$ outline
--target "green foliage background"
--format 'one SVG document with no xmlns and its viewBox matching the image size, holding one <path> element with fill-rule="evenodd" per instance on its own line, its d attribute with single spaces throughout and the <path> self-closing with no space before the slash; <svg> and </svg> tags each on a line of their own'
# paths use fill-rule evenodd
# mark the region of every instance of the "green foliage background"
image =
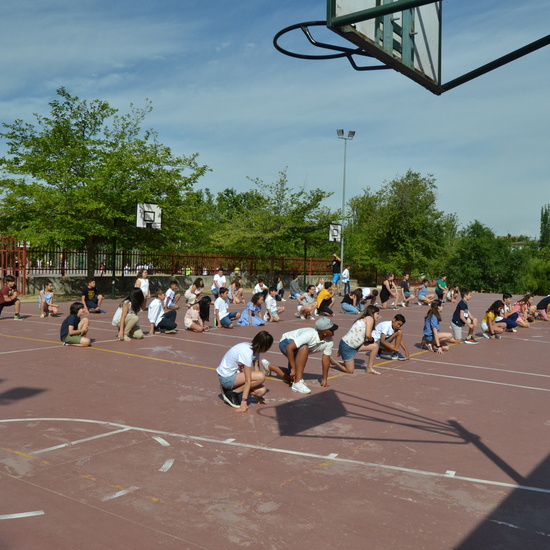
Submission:
<svg viewBox="0 0 550 550">
<path fill-rule="evenodd" d="M 341 219 L 341 211 L 328 209 L 323 202 L 333 194 L 319 189 L 293 188 L 284 168 L 272 183 L 250 178 L 249 190 L 241 193 L 230 187 L 216 194 L 200 186 L 200 179 L 210 168 L 198 163 L 198 154 L 177 156 L 159 141 L 157 132 L 140 127 L 153 106 L 147 100 L 143 109 L 131 105 L 129 113 L 121 115 L 104 100 L 83 101 L 60 88 L 47 116 L 36 114 L 34 124 L 19 120 L 4 124 L 0 136 L 7 144 L 7 154 L 0 158 L 0 234 L 13 236 L 37 246 L 87 247 L 89 253 L 102 243 L 117 242 L 117 247 L 162 252 L 210 253 L 267 257 L 302 256 L 305 246 L 309 256 L 329 258 L 335 246 L 327 241 L 329 223 Z M 520 293 L 530 291 L 539 294 L 549 293 L 550 253 L 550 205 L 542 206 L 540 240 L 500 238 L 478 220 L 460 230 L 456 214 L 447 214 L 438 209 L 436 178 L 411 171 L 383 184 L 377 192 L 369 188 L 349 200 L 344 228 L 346 263 L 351 263 L 356 274 L 362 271 L 395 272 L 410 271 L 413 278 L 435 278 L 446 272 L 449 282 L 477 290 Z M 163 230 L 148 233 L 135 229 L 135 207 L 137 202 L 157 203 L 163 210 Z"/>
</svg>

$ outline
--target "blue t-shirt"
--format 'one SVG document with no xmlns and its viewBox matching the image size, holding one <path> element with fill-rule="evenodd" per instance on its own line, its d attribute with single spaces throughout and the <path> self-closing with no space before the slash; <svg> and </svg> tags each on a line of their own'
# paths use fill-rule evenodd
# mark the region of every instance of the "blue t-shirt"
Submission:
<svg viewBox="0 0 550 550">
<path fill-rule="evenodd" d="M 436 316 L 437 315 L 431 315 L 425 319 L 424 324 L 423 335 L 427 337 L 433 337 L 433 327 L 440 331 L 440 324 Z"/>
<path fill-rule="evenodd" d="M 463 311 L 464 313 L 464 317 L 468 318 L 468 306 L 466 301 L 463 299 L 458 303 L 452 318 L 452 322 L 457 326 L 461 327 L 465 326 L 465 322 L 461 320 L 460 312 Z"/>
<path fill-rule="evenodd" d="M 427 292 L 428 288 L 427 286 L 423 284 L 419 289 L 418 292 L 418 299 L 426 297 Z"/>
<path fill-rule="evenodd" d="M 72 326 L 77 331 L 80 320 L 77 314 L 70 314 L 63 322 L 61 326 L 60 333 L 60 338 L 62 342 L 64 342 L 69 333 L 69 327 Z"/>
</svg>

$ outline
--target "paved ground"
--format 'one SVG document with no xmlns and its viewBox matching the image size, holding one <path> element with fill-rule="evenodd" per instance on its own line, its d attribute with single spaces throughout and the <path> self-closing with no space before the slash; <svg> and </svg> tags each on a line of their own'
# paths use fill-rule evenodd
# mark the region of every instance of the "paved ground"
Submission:
<svg viewBox="0 0 550 550">
<path fill-rule="evenodd" d="M 456 345 L 444 357 L 417 349 L 426 308 L 415 306 L 401 311 L 407 318 L 405 334 L 412 358 L 405 362 L 377 361 L 381 376 L 366 375 L 360 358 L 354 376 L 331 371 L 330 388 L 320 388 L 320 357 L 311 357 L 305 377 L 313 391 L 308 397 L 296 394 L 274 377 L 267 381 L 269 405 L 254 405 L 242 416 L 222 402 L 214 370 L 225 351 L 235 343 L 251 339 L 259 328 L 245 327 L 196 335 L 183 330 L 174 335 L 156 335 L 128 343 L 116 341 L 109 315 L 92 317 L 90 335 L 97 340 L 89 350 L 61 346 L 58 340 L 62 318 L 39 319 L 35 304 L 24 303 L 24 322 L 15 322 L 3 314 L 0 325 L 0 549 L 115 549 L 256 547 L 274 549 L 303 547 L 367 549 L 550 549 L 549 360 L 550 326 L 541 322 L 496 341 L 483 340 L 478 346 Z M 294 318 L 295 301 L 287 301 L 284 322 L 268 326 L 277 342 L 283 332 L 311 323 Z M 470 305 L 478 318 L 496 296 L 475 295 Z M 338 341 L 355 318 L 337 311 Z M 272 363 L 284 364 L 276 345 L 266 355 Z M 448 325 L 452 307 L 445 306 L 444 325 Z M 106 302 L 106 310 L 112 314 L 116 303 Z M 386 311 L 383 319 L 390 319 L 395 312 Z"/>
</svg>

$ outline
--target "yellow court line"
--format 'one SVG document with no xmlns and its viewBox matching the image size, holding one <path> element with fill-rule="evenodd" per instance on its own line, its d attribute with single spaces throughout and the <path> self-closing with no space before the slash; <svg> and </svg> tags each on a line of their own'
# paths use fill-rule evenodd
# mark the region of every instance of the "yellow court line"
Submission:
<svg viewBox="0 0 550 550">
<path fill-rule="evenodd" d="M 127 356 L 178 365 L 187 366 L 209 370 L 216 370 L 216 368 L 202 365 L 191 364 L 172 360 L 134 354 L 122 351 L 112 350 L 91 346 L 89 349 L 101 351 L 109 353 L 119 354 Z M 10 338 L 23 339 L 38 342 L 56 344 L 59 342 L 56 342 L 27 337 L 0 334 L 0 336 L 4 336 Z M 328 381 L 346 375 L 346 373 L 339 373 L 328 377 Z M 395 363 L 391 360 L 376 364 L 375 366 L 380 366 Z M 412 356 L 428 352 L 430 350 L 422 350 L 410 355 Z M 282 382 L 284 381 L 277 378 L 268 377 L 274 381 Z"/>
</svg>

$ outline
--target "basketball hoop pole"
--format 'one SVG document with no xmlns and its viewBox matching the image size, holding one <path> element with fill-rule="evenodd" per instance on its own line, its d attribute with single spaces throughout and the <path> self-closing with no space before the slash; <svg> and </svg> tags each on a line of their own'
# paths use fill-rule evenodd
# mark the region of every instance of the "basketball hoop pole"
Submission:
<svg viewBox="0 0 550 550">
<path fill-rule="evenodd" d="M 550 44 L 550 35 L 546 36 L 523 47 L 513 51 L 499 58 L 446 83 L 441 85 L 443 90 L 447 91 L 465 83 L 489 72 L 524 56 Z"/>
</svg>

